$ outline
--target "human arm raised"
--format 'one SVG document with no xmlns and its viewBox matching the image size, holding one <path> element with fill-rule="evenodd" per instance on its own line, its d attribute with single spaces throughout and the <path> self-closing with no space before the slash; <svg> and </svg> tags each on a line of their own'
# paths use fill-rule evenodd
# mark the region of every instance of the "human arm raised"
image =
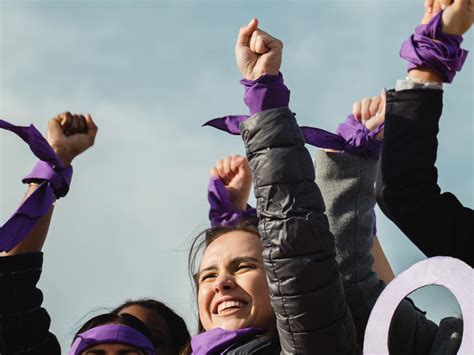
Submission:
<svg viewBox="0 0 474 355">
<path fill-rule="evenodd" d="M 41 217 L 32 230 L 18 245 L 0 257 L 0 353 L 6 355 L 20 354 L 37 355 L 49 354 L 58 355 L 62 352 L 56 337 L 49 331 L 51 320 L 49 314 L 41 305 L 43 300 L 43 294 L 36 286 L 42 272 L 43 255 L 40 251 L 44 243 L 54 207 L 50 207 L 47 213 Z M 67 112 L 54 118 L 49 122 L 47 140 L 64 167 L 69 166 L 74 158 L 93 144 L 97 129 L 90 116 L 72 115 Z M 25 199 L 39 187 L 35 183 L 29 186 Z"/>
<path fill-rule="evenodd" d="M 68 112 L 53 117 L 48 124 L 47 141 L 62 164 L 64 168 L 68 168 L 74 158 L 92 146 L 94 142 L 97 131 L 97 127 L 94 123 L 90 115 L 74 115 Z M 36 224 L 26 237 L 17 245 L 12 249 L 4 253 L 0 253 L 0 256 L 6 256 L 39 251 L 41 250 L 46 238 L 54 207 L 55 206 L 51 206 L 46 214 L 39 219 Z M 41 180 L 32 182 L 29 178 L 29 184 L 25 195 L 22 202 L 36 191 Z M 55 199 L 56 195 L 51 197 Z"/>
<path fill-rule="evenodd" d="M 442 109 L 442 90 L 412 89 L 411 90 L 389 91 L 387 95 L 385 134 L 377 182 L 377 201 L 384 212 L 407 236 L 426 256 L 446 255 L 459 258 L 472 266 L 474 262 L 470 246 L 474 228 L 474 211 L 466 207 L 452 194 L 448 192 L 442 193 L 437 181 L 438 175 L 435 165 L 437 154 L 437 136 Z M 456 28 L 455 23 L 464 23 L 466 18 L 472 18 L 472 0 L 455 1 L 455 2 L 444 10 L 441 18 L 434 16 L 432 20 L 441 20 L 436 32 L 441 39 L 450 40 L 443 32 L 445 28 Z M 409 76 L 416 84 L 425 80 L 438 80 L 444 76 L 437 72 L 432 77 L 423 77 L 417 76 L 419 72 L 428 73 L 434 70 L 421 67 L 410 71 Z M 448 53 L 466 56 L 458 47 Z M 469 28 L 468 23 L 457 35 Z M 460 40 L 455 39 L 459 46 Z"/>
<path fill-rule="evenodd" d="M 254 175 L 254 184 L 259 220 L 259 229 L 264 250 L 263 257 L 270 290 L 270 299 L 277 318 L 277 327 L 283 352 L 287 353 L 338 354 L 357 353 L 357 347 L 354 327 L 350 313 L 346 305 L 336 262 L 334 258 L 334 242 L 324 212 L 324 204 L 319 190 L 314 181 L 314 170 L 310 155 L 304 146 L 304 138 L 291 111 L 285 107 L 257 113 L 241 124 L 241 133 L 245 143 L 247 156 Z M 250 40 L 257 28 L 250 26 L 241 30 L 237 43 L 250 45 Z M 258 65 L 247 67 L 236 57 L 243 76 L 250 71 L 255 77 L 264 74 L 257 69 Z M 275 53 L 275 58 L 281 58 L 281 45 L 279 55 Z M 258 64 L 259 56 L 253 63 Z"/>
</svg>

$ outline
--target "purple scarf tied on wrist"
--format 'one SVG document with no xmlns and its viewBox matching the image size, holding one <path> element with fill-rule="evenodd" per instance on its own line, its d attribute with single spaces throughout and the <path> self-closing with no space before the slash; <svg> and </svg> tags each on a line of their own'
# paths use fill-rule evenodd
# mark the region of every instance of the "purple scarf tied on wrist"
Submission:
<svg viewBox="0 0 474 355">
<path fill-rule="evenodd" d="M 150 339 L 140 332 L 130 327 L 118 324 L 105 324 L 107 325 L 98 326 L 88 330 L 78 335 L 74 341 L 68 354 L 69 355 L 80 355 L 85 350 L 96 345 L 112 343 L 116 343 L 129 345 L 141 350 L 147 355 L 156 355 L 156 351 Z"/>
<path fill-rule="evenodd" d="M 375 137 L 384 127 L 384 123 L 370 132 L 361 122 L 357 121 L 353 115 L 349 115 L 344 122 L 339 125 L 335 134 L 322 129 L 311 127 L 300 127 L 304 136 L 306 143 L 320 148 L 337 150 L 355 154 L 359 154 L 366 155 L 374 159 L 378 159 L 381 147 L 381 142 L 376 140 Z M 239 124 L 251 116 L 245 115 L 234 115 L 232 116 L 226 116 L 219 118 L 213 119 L 203 124 L 203 126 L 211 126 L 231 134 L 236 135 L 240 134 Z"/>
<path fill-rule="evenodd" d="M 400 56 L 408 61 L 408 71 L 420 67 L 429 68 L 439 73 L 442 77 L 444 82 L 451 83 L 455 77 L 456 71 L 460 71 L 469 52 L 459 47 L 462 42 L 462 36 L 454 35 L 450 35 L 442 32 L 442 24 L 441 20 L 443 11 L 436 14 L 427 25 L 420 25 L 415 29 L 415 33 L 407 40 L 403 43 L 400 52 Z"/>
<path fill-rule="evenodd" d="M 6 121 L 0 119 L 0 128 L 13 132 L 26 142 L 35 156 L 37 156 L 40 160 L 35 166 L 30 174 L 23 179 L 23 183 L 28 183 L 36 181 L 41 182 L 37 189 L 27 198 L 23 202 L 8 221 L 0 228 L 0 251 L 9 251 L 19 244 L 32 230 L 41 217 L 45 216 L 56 199 L 65 196 L 68 192 L 72 177 L 73 172 L 72 167 L 65 168 L 51 147 L 46 140 L 36 128 L 32 124 L 28 127 L 16 126 Z"/>
<path fill-rule="evenodd" d="M 253 335 L 263 334 L 266 330 L 255 328 L 246 328 L 235 330 L 225 330 L 221 328 L 216 328 L 193 336 L 191 340 L 192 355 L 215 355 L 224 353 L 233 345 L 237 342 Z"/>
<path fill-rule="evenodd" d="M 245 218 L 256 217 L 256 209 L 248 205 L 245 211 L 238 211 L 233 208 L 232 204 L 227 191 L 225 188 L 224 184 L 220 178 L 212 176 L 209 181 L 208 190 L 208 200 L 210 205 L 209 218 L 212 227 L 219 226 L 235 226 L 241 219 Z"/>
</svg>

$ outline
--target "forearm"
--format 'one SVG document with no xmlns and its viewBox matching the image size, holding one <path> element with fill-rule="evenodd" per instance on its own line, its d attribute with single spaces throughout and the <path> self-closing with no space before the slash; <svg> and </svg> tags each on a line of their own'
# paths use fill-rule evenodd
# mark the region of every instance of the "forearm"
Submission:
<svg viewBox="0 0 474 355">
<path fill-rule="evenodd" d="M 16 246 L 8 252 L 4 252 L 0 253 L 0 257 L 10 256 L 41 251 L 46 239 L 53 213 L 54 209 L 54 204 L 43 217 L 41 217 L 31 232 Z M 39 186 L 36 184 L 29 184 L 27 191 L 24 196 L 21 202 L 25 201 L 37 188 Z"/>
<path fill-rule="evenodd" d="M 316 173 L 316 182 L 320 188 L 326 205 L 326 213 L 331 231 L 335 238 L 336 256 L 344 282 L 361 282 L 372 276 L 373 257 L 370 252 L 372 247 L 372 232 L 375 221 L 373 211 L 375 204 L 374 182 L 376 161 L 370 158 L 347 153 L 334 153 L 318 150 L 315 157 Z"/>
<path fill-rule="evenodd" d="M 378 276 L 382 280 L 387 284 L 393 280 L 395 276 L 388 260 L 386 257 L 379 240 L 378 237 L 375 237 L 371 253 L 373 254 L 374 260 L 373 270 Z"/>
<path fill-rule="evenodd" d="M 287 352 L 310 353 L 351 353 L 356 351 L 356 343 L 354 327 L 343 295 L 342 286 L 334 256 L 334 244 L 324 212 L 324 204 L 319 190 L 314 183 L 314 171 L 310 155 L 304 147 L 304 139 L 293 115 L 288 108 L 263 112 L 252 117 L 241 125 L 242 134 L 246 143 L 247 154 L 254 173 L 255 191 L 260 220 L 259 227 L 264 248 L 263 255 L 271 293 L 271 301 L 277 316 L 277 324 L 283 350 Z"/>
</svg>

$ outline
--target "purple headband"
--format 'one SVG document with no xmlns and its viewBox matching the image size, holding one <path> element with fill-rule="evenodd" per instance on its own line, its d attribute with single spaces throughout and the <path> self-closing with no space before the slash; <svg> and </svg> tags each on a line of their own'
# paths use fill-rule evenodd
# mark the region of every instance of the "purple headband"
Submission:
<svg viewBox="0 0 474 355">
<path fill-rule="evenodd" d="M 41 160 L 36 164 L 31 173 L 22 180 L 23 183 L 27 183 L 39 181 L 41 182 L 37 189 L 26 199 L 23 202 L 8 221 L 0 228 L 0 252 L 5 251 L 9 251 L 21 242 L 35 226 L 39 219 L 47 213 L 56 198 L 64 197 L 68 192 L 72 177 L 73 172 L 72 167 L 64 168 L 62 163 L 46 140 L 36 128 L 32 124 L 28 127 L 16 126 L 6 121 L 0 119 L 0 128 L 13 132 L 26 142 L 29 146 L 34 155 Z"/>
<path fill-rule="evenodd" d="M 432 18 L 428 24 L 417 26 L 415 32 L 410 38 L 403 43 L 400 52 L 400 56 L 408 61 L 408 71 L 420 67 L 426 67 L 434 70 L 442 76 L 444 82 L 450 83 L 453 81 L 456 71 L 460 71 L 469 52 L 459 47 L 462 42 L 462 36 L 445 34 L 441 29 L 442 25 L 441 19 L 443 12 L 440 12 Z"/>
<path fill-rule="evenodd" d="M 238 211 L 234 209 L 231 202 L 227 191 L 223 183 L 220 178 L 212 176 L 209 181 L 208 190 L 208 200 L 210 205 L 209 218 L 212 226 L 235 226 L 241 218 L 256 217 L 256 209 L 248 205 L 245 211 Z"/>
<path fill-rule="evenodd" d="M 301 127 L 306 143 L 321 148 L 343 151 L 354 154 L 366 155 L 374 159 L 378 159 L 381 147 L 381 142 L 376 140 L 375 137 L 384 127 L 384 123 L 370 132 L 361 122 L 357 121 L 353 115 L 349 115 L 344 122 L 339 125 L 335 134 L 322 129 L 310 127 Z M 232 116 L 226 116 L 219 118 L 213 119 L 203 124 L 203 126 L 210 126 L 234 135 L 239 135 L 240 131 L 239 124 L 251 116 L 246 115 L 234 115 Z"/>
<path fill-rule="evenodd" d="M 156 355 L 156 351 L 150 339 L 148 338 L 140 332 L 128 326 L 117 324 L 107 324 L 90 329 L 78 335 L 74 341 L 71 348 L 68 353 L 68 355 L 80 355 L 85 350 L 95 345 L 110 343 L 116 343 L 129 345 L 139 349 L 148 355 Z"/>
</svg>

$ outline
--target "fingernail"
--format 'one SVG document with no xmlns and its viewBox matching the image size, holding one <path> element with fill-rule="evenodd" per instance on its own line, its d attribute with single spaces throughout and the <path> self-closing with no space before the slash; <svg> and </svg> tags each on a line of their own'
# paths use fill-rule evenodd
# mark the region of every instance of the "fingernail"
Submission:
<svg viewBox="0 0 474 355">
<path fill-rule="evenodd" d="M 432 13 L 433 8 L 430 6 L 428 8 L 428 13 Z"/>
<path fill-rule="evenodd" d="M 442 11 L 443 10 L 447 7 L 446 4 L 442 3 L 440 7 L 441 7 Z"/>
</svg>

